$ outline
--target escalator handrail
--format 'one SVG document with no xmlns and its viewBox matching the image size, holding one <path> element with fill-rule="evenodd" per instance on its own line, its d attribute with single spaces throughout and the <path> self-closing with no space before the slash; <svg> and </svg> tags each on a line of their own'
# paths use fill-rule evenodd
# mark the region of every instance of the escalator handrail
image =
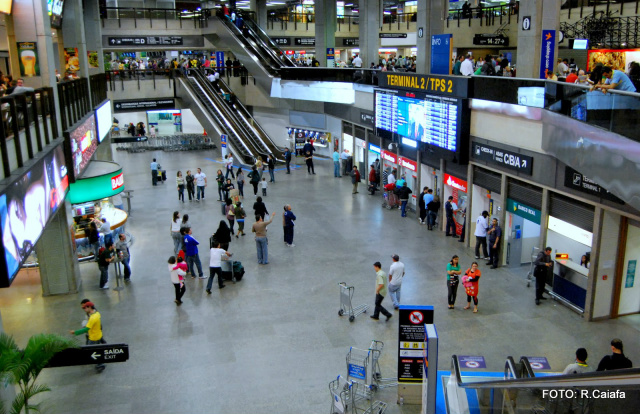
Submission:
<svg viewBox="0 0 640 414">
<path fill-rule="evenodd" d="M 205 102 L 201 102 L 204 106 L 208 113 L 213 116 L 213 117 L 220 128 L 228 137 L 232 141 L 236 140 L 240 141 L 240 145 L 234 145 L 238 151 L 240 151 L 246 157 L 245 162 L 249 161 L 251 162 L 255 161 L 255 156 L 250 148 L 246 144 L 242 139 L 240 139 L 238 134 L 231 123 L 227 125 L 221 120 L 219 115 L 214 112 Z M 197 94 L 193 88 L 193 86 L 190 82 L 187 76 L 185 84 L 193 90 L 194 96 L 197 100 Z M 210 99 L 212 97 L 207 97 Z M 212 104 L 214 103 L 212 99 Z"/>
<path fill-rule="evenodd" d="M 513 358 L 514 357 L 509 356 L 506 360 L 505 365 L 504 379 L 507 380 L 513 378 L 518 378 L 518 371 L 517 371 L 515 362 Z"/>
<path fill-rule="evenodd" d="M 266 59 L 264 55 L 257 50 L 256 46 L 252 45 L 242 34 L 236 26 L 229 20 L 225 17 L 216 16 L 234 36 L 238 38 L 241 42 L 247 49 L 251 49 L 251 53 L 257 58 L 259 59 L 264 68 L 268 71 L 273 74 L 278 74 L 278 68 L 267 62 L 269 60 L 273 62 L 278 62 L 270 55 L 267 56 L 271 59 Z"/>
<path fill-rule="evenodd" d="M 521 378 L 483 381 L 479 382 L 463 382 L 461 376 L 458 357 L 455 355 L 452 356 L 452 372 L 459 387 L 471 389 L 512 388 L 544 388 L 583 387 L 605 387 L 609 386 L 628 387 L 635 387 L 640 389 L 640 368 L 633 368 L 608 371 L 591 372 L 572 375 L 564 375 L 542 376 L 530 378 Z"/>
<path fill-rule="evenodd" d="M 267 155 L 262 151 L 260 150 L 260 146 L 255 140 L 251 131 L 246 128 L 243 121 L 239 121 L 236 114 L 234 112 L 228 105 L 218 94 L 209 82 L 199 70 L 193 70 L 189 73 L 196 73 L 194 80 L 199 83 L 201 87 L 204 85 L 203 89 L 210 95 L 209 98 L 217 103 L 218 109 L 223 108 L 221 111 L 227 119 L 233 122 L 235 128 L 241 130 L 247 140 L 253 148 L 253 156 L 260 155 Z M 264 149 L 268 149 L 266 145 L 264 145 Z"/>
<path fill-rule="evenodd" d="M 535 373 L 529 362 L 528 357 L 524 356 L 522 356 L 520 360 L 520 363 L 523 368 L 523 377 L 525 373 L 527 378 L 532 378 L 536 377 Z"/>
<path fill-rule="evenodd" d="M 278 147 L 262 127 L 249 112 L 243 104 L 238 100 L 235 105 L 241 113 L 247 118 L 253 120 L 253 124 L 247 126 L 251 131 L 256 133 L 257 137 L 262 141 L 269 152 L 269 154 L 275 157 L 277 161 L 284 161 L 277 158 L 284 153 L 284 148 Z M 230 94 L 232 91 L 228 84 L 221 79 L 220 78 L 219 83 L 224 91 Z"/>
<path fill-rule="evenodd" d="M 265 42 L 272 50 L 280 54 L 284 59 L 284 66 L 296 67 L 296 66 L 293 62 L 260 26 L 251 17 L 247 16 L 246 18 L 243 17 L 245 24 L 248 22 L 251 29 L 253 31 L 257 34 L 259 38 Z"/>
</svg>

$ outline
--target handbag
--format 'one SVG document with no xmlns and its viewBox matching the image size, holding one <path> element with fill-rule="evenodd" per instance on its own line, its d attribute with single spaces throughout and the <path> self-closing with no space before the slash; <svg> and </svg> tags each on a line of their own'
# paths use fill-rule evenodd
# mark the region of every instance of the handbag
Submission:
<svg viewBox="0 0 640 414">
<path fill-rule="evenodd" d="M 454 287 L 458 286 L 459 282 L 459 280 L 458 275 L 451 275 L 449 280 L 448 281 L 450 286 Z"/>
</svg>

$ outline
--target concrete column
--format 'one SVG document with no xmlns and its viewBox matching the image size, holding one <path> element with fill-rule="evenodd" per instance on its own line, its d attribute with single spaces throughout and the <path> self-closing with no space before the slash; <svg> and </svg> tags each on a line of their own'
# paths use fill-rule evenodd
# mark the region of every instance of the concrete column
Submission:
<svg viewBox="0 0 640 414">
<path fill-rule="evenodd" d="M 431 51 L 431 35 L 440 34 L 444 33 L 444 17 L 448 12 L 448 1 L 440 0 L 418 0 L 417 17 L 417 22 L 416 30 L 423 27 L 423 37 L 416 39 L 417 52 L 416 69 L 416 73 L 430 73 Z"/>
<path fill-rule="evenodd" d="M 365 130 L 365 139 L 364 160 L 364 164 L 366 169 L 367 177 L 368 175 L 369 168 L 373 161 L 374 160 L 369 160 L 369 140 L 370 130 L 366 129 Z"/>
<path fill-rule="evenodd" d="M 77 48 L 77 56 L 79 64 L 78 76 L 88 79 L 89 75 L 88 65 L 87 48 L 85 34 L 84 15 L 82 5 L 82 0 L 67 0 L 65 3 L 65 10 L 62 28 L 63 38 L 63 44 L 65 48 Z M 100 27 L 99 22 L 96 26 Z M 90 85 L 88 85 L 89 89 L 90 94 Z M 94 105 L 97 103 L 91 103 Z"/>
<path fill-rule="evenodd" d="M 267 27 L 267 4 L 266 0 L 250 0 L 250 9 L 256 13 L 256 22 L 266 33 Z"/>
<path fill-rule="evenodd" d="M 588 274 L 584 314 L 583 315 L 586 320 L 590 321 L 594 321 L 594 309 L 597 284 L 597 271 L 600 265 L 600 254 L 592 254 L 590 268 Z M 594 213 L 594 220 L 591 252 L 600 252 L 603 240 L 603 232 L 604 210 L 600 207 L 596 205 Z"/>
<path fill-rule="evenodd" d="M 497 214 L 494 213 L 494 216 L 498 217 L 499 221 L 499 225 L 501 226 L 503 233 L 501 243 L 501 250 L 499 253 L 499 266 L 502 266 L 506 264 L 507 248 L 507 243 L 505 242 L 506 236 L 506 215 L 507 211 L 506 207 L 507 203 L 506 199 L 507 191 L 507 176 L 502 174 L 501 190 L 501 194 L 503 201 L 503 205 L 501 211 Z"/>
<path fill-rule="evenodd" d="M 518 25 L 517 69 L 517 77 L 526 78 L 539 78 L 539 74 L 541 62 L 542 34 L 542 30 L 556 30 L 556 41 L 553 66 L 555 69 L 555 60 L 558 56 L 558 45 L 557 43 L 559 31 L 561 2 L 554 0 L 521 0 L 519 3 L 519 8 L 520 21 Z M 530 30 L 523 30 L 522 25 L 522 19 L 526 16 L 531 16 L 531 25 Z"/>
<path fill-rule="evenodd" d="M 539 247 L 542 252 L 546 246 L 546 242 L 548 230 L 547 228 L 549 209 L 548 207 L 549 203 L 549 192 L 547 188 L 542 188 L 542 197 L 541 220 L 540 239 L 540 243 Z M 556 245 L 555 250 L 559 249 Z M 506 197 L 504 203 L 506 206 Z"/>
<path fill-rule="evenodd" d="M 319 62 L 320 67 L 327 67 L 327 48 L 335 49 L 335 40 L 336 24 L 337 20 L 336 15 L 336 0 L 319 0 L 315 2 L 315 14 L 316 18 L 315 23 L 315 42 L 316 58 Z"/>
<path fill-rule="evenodd" d="M 440 221 L 441 231 L 444 231 L 446 227 L 446 217 L 444 205 L 447 200 L 445 197 L 444 188 L 444 174 L 446 164 L 445 160 L 441 158 L 440 161 L 440 179 L 438 184 L 438 188 L 437 192 L 440 196 L 441 205 L 440 214 Z"/>
<path fill-rule="evenodd" d="M 75 240 L 72 236 L 73 226 L 71 217 L 67 212 L 71 210 L 68 202 L 62 205 L 51 221 L 44 230 L 42 235 L 35 246 L 39 264 L 39 269 L 44 296 L 62 294 L 77 293 L 81 283 L 80 273 L 75 246 Z"/>
<path fill-rule="evenodd" d="M 92 68 L 87 65 L 89 75 L 92 75 L 104 72 L 104 55 L 102 52 L 101 31 L 102 23 L 101 25 L 100 12 L 98 2 L 90 1 L 84 3 L 83 13 L 84 15 L 83 21 L 85 29 L 83 30 L 85 35 L 87 52 L 97 52 L 98 60 L 98 68 Z M 95 105 L 99 104 L 99 101 L 92 104 Z M 90 30 L 86 30 L 86 28 L 90 28 Z"/>
<path fill-rule="evenodd" d="M 382 0 L 367 0 L 359 3 L 359 42 L 360 56 L 363 62 L 363 68 L 369 68 L 371 63 L 378 64 L 379 34 L 381 26 L 382 4 Z"/>
<path fill-rule="evenodd" d="M 474 192 L 473 187 L 474 176 L 473 171 L 473 165 L 468 163 L 467 174 L 467 184 L 468 188 L 467 195 L 467 199 L 468 201 L 466 210 L 465 225 L 464 245 L 470 248 L 471 244 L 471 220 L 475 219 L 472 212 L 473 208 L 473 196 Z"/>
</svg>

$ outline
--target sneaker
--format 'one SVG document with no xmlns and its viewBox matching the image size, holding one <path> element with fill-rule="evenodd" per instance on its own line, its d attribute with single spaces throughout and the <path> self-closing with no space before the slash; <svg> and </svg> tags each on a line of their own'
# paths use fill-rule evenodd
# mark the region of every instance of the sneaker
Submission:
<svg viewBox="0 0 640 414">
<path fill-rule="evenodd" d="M 386 321 L 387 321 L 394 315 L 390 314 L 386 317 Z"/>
<path fill-rule="evenodd" d="M 295 247 L 295 244 L 291 243 L 293 244 L 287 245 L 290 247 Z"/>
<path fill-rule="evenodd" d="M 99 288 L 102 289 L 109 289 L 109 286 L 107 285 L 104 286 Z"/>
<path fill-rule="evenodd" d="M 131 283 L 131 279 L 129 278 L 125 278 L 124 281 L 125 282 L 129 283 L 130 281 Z"/>
<path fill-rule="evenodd" d="M 475 259 L 480 259 L 480 257 L 479 256 L 475 256 Z"/>
<path fill-rule="evenodd" d="M 379 317 L 376 317 L 372 315 L 371 314 L 370 318 L 375 320 L 379 320 Z"/>
<path fill-rule="evenodd" d="M 222 289 L 226 287 L 226 285 L 222 285 L 218 287 L 220 288 L 218 289 Z"/>
<path fill-rule="evenodd" d="M 206 279 L 209 277 L 201 276 L 200 275 L 199 279 Z"/>
<path fill-rule="evenodd" d="M 206 293 L 209 294 L 213 293 L 212 292 L 210 289 L 206 289 Z"/>
</svg>

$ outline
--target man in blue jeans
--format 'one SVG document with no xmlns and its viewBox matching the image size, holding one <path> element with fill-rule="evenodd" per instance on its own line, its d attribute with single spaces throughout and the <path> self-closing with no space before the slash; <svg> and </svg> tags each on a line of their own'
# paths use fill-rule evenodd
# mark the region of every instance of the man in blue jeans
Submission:
<svg viewBox="0 0 640 414">
<path fill-rule="evenodd" d="M 456 232 L 456 228 L 455 224 L 454 215 L 457 210 L 457 206 L 453 202 L 453 197 L 449 195 L 448 200 L 445 204 L 446 224 L 446 232 L 445 236 L 457 237 Z"/>
<path fill-rule="evenodd" d="M 198 247 L 199 243 L 196 239 L 192 237 L 192 229 L 189 227 L 184 230 L 185 236 L 184 235 L 185 254 L 187 265 L 191 274 L 192 278 L 195 278 L 195 271 L 197 266 L 198 274 L 200 279 L 207 279 L 203 274 L 202 267 L 198 252 Z"/>
<path fill-rule="evenodd" d="M 274 217 L 276 213 L 273 212 L 270 220 L 266 222 L 263 220 L 262 216 L 258 215 L 255 217 L 257 222 L 253 224 L 252 228 L 252 232 L 256 234 L 255 236 L 257 252 L 258 264 L 264 265 L 268 264 L 268 247 L 267 230 L 267 226 L 272 222 Z"/>
<path fill-rule="evenodd" d="M 114 249 L 114 245 L 111 243 L 106 245 L 106 248 L 99 254 L 98 263 L 99 268 L 100 272 L 100 289 L 109 289 L 108 282 L 108 266 L 113 260 Z"/>
<path fill-rule="evenodd" d="M 159 165 L 156 160 L 155 157 L 150 164 L 150 165 L 152 180 L 152 185 L 155 186 L 157 185 L 157 181 Z"/>
<path fill-rule="evenodd" d="M 333 158 L 334 168 L 334 177 L 340 177 L 340 155 L 337 150 L 338 149 L 335 149 L 332 158 Z"/>
<path fill-rule="evenodd" d="M 209 278 L 206 289 L 207 294 L 212 294 L 211 289 L 213 284 L 213 280 L 217 273 L 218 279 L 218 285 L 220 290 L 225 287 L 222 277 L 221 263 L 223 255 L 230 258 L 232 254 L 220 248 L 220 243 L 216 242 L 214 246 L 210 250 L 210 273 Z"/>
<path fill-rule="evenodd" d="M 412 193 L 411 189 L 408 188 L 406 181 L 405 181 L 401 187 L 397 188 L 396 192 L 401 202 L 401 215 L 402 217 L 406 217 L 406 207 L 411 193 Z"/>
</svg>

